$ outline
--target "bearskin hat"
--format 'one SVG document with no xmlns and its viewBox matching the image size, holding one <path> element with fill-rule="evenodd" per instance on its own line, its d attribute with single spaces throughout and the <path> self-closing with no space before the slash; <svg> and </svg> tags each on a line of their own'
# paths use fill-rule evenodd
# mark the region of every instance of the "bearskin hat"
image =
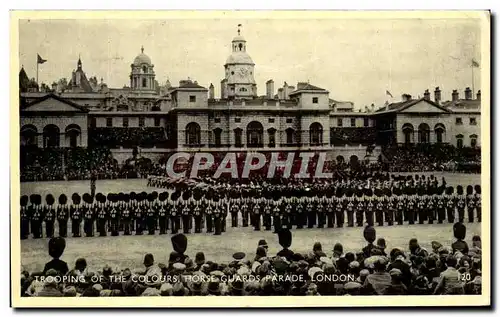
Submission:
<svg viewBox="0 0 500 317">
<path fill-rule="evenodd" d="M 147 195 L 147 199 L 149 202 L 153 202 L 155 199 L 153 194 L 151 193 Z"/>
<path fill-rule="evenodd" d="M 284 249 L 288 249 L 291 245 L 292 241 L 292 234 L 290 230 L 286 229 L 283 229 L 278 232 L 279 245 L 280 244 Z"/>
<path fill-rule="evenodd" d="M 187 190 L 183 192 L 182 195 L 182 199 L 184 200 L 188 200 L 191 196 L 191 191 L 189 190 Z"/>
<path fill-rule="evenodd" d="M 61 194 L 58 199 L 60 205 L 63 205 L 67 203 L 67 196 L 65 194 Z"/>
<path fill-rule="evenodd" d="M 48 245 L 49 253 L 49 255 L 54 258 L 59 258 L 63 253 L 65 249 L 66 245 L 65 239 L 61 237 L 50 238 Z"/>
<path fill-rule="evenodd" d="M 472 195 L 473 193 L 473 189 L 472 185 L 468 185 L 466 189 L 467 196 L 468 195 Z"/>
<path fill-rule="evenodd" d="M 452 195 L 454 191 L 454 188 L 451 186 L 450 186 L 446 188 L 446 194 L 448 195 Z"/>
<path fill-rule="evenodd" d="M 47 205 L 53 205 L 55 201 L 55 199 L 53 195 L 52 194 L 48 194 L 46 197 L 46 201 Z"/>
<path fill-rule="evenodd" d="M 458 185 L 457 188 L 457 194 L 459 195 L 463 195 L 464 192 L 463 187 L 462 185 Z"/>
<path fill-rule="evenodd" d="M 83 201 L 90 204 L 91 203 L 93 202 L 93 198 L 89 193 L 85 193 L 83 196 Z"/>
<path fill-rule="evenodd" d="M 128 194 L 124 194 L 122 198 L 122 202 L 123 201 L 128 203 L 130 200 L 130 195 Z"/>
<path fill-rule="evenodd" d="M 175 234 L 175 235 L 171 237 L 172 246 L 174 250 L 178 253 L 182 254 L 186 251 L 187 247 L 187 238 L 184 234 L 178 233 L 180 234 Z"/>
<path fill-rule="evenodd" d="M 166 200 L 167 198 L 168 200 L 169 193 L 167 191 L 163 191 L 165 192 L 160 193 L 158 198 L 160 198 L 158 199 L 162 202 Z"/>
<path fill-rule="evenodd" d="M 458 222 L 454 224 L 453 229 L 453 233 L 455 238 L 459 240 L 461 240 L 465 239 L 466 233 L 466 228 L 464 224 L 459 222 Z"/>
<path fill-rule="evenodd" d="M 25 206 L 28 204 L 29 198 L 27 195 L 22 195 L 20 198 L 20 205 L 24 207 Z"/>
<path fill-rule="evenodd" d="M 376 232 L 375 228 L 371 226 L 366 226 L 363 232 L 363 235 L 366 241 L 370 243 L 373 243 L 376 239 Z"/>
<path fill-rule="evenodd" d="M 74 204 L 80 204 L 81 200 L 81 198 L 79 194 L 78 193 L 74 193 L 72 196 L 72 200 Z"/>
<path fill-rule="evenodd" d="M 130 192 L 129 196 L 130 200 L 136 200 L 136 195 L 138 195 L 134 192 Z"/>
<path fill-rule="evenodd" d="M 481 194 L 481 187 L 480 185 L 476 185 L 475 184 L 474 189 L 476 193 L 477 194 Z"/>
</svg>

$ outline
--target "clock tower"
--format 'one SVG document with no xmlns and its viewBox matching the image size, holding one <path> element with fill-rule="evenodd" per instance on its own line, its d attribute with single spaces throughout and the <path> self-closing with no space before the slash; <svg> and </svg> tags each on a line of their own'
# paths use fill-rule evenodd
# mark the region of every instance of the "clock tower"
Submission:
<svg viewBox="0 0 500 317">
<path fill-rule="evenodd" d="M 221 81 L 223 86 L 221 90 L 223 93 L 222 98 L 229 99 L 251 99 L 257 96 L 257 88 L 254 77 L 254 69 L 255 65 L 246 51 L 246 40 L 240 35 L 241 31 L 240 29 L 241 25 L 238 25 L 238 35 L 233 39 L 231 44 L 232 50 L 232 54 L 228 57 L 224 66 L 225 70 L 225 80 Z"/>
</svg>

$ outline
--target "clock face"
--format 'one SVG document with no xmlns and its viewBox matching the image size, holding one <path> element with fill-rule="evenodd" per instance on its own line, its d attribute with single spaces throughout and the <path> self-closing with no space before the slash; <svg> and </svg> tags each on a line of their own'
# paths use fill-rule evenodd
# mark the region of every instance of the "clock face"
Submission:
<svg viewBox="0 0 500 317">
<path fill-rule="evenodd" d="M 240 77 L 244 77 L 248 75 L 248 70 L 245 68 L 240 68 L 238 71 L 238 75 L 239 73 Z"/>
</svg>

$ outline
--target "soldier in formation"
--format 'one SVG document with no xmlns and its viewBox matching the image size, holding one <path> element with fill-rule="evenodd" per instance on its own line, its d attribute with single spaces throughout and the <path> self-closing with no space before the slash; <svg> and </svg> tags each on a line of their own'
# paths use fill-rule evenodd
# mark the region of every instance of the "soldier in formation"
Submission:
<svg viewBox="0 0 500 317">
<path fill-rule="evenodd" d="M 227 192 L 211 189 L 192 189 L 158 193 L 111 193 L 106 196 L 99 192 L 94 196 L 87 193 L 81 196 L 76 193 L 71 196 L 70 206 L 66 195 L 60 195 L 57 202 L 51 194 L 46 195 L 44 205 L 40 195 L 22 196 L 20 200 L 21 239 L 59 236 L 66 237 L 70 228 L 73 237 L 81 237 L 83 231 L 86 237 L 93 237 L 96 231 L 99 236 L 137 235 L 142 235 L 144 231 L 151 235 L 173 233 L 211 233 L 222 236 L 229 213 L 232 227 L 251 225 L 256 231 L 260 231 L 262 226 L 267 230 L 278 232 L 283 229 L 326 228 L 343 227 L 346 222 L 348 227 L 359 226 L 418 224 L 431 224 L 435 221 L 454 223 L 456 215 L 459 222 L 481 220 L 481 189 L 479 185 L 466 187 L 466 194 L 462 185 L 455 188 L 448 186 L 405 186 L 383 187 L 378 185 L 368 187 L 348 186 L 313 190 L 247 189 L 236 192 Z"/>
</svg>

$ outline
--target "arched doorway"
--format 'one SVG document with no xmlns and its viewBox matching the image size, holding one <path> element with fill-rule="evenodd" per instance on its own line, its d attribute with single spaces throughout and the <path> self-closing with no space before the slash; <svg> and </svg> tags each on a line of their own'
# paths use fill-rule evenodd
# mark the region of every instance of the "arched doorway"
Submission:
<svg viewBox="0 0 500 317">
<path fill-rule="evenodd" d="M 251 121 L 247 126 L 247 147 L 263 147 L 263 127 L 261 123 L 257 121 Z"/>
<path fill-rule="evenodd" d="M 309 129 L 310 139 L 310 145 L 321 145 L 323 142 L 323 128 L 321 124 L 317 122 L 311 124 Z"/>
<path fill-rule="evenodd" d="M 59 147 L 60 145 L 60 131 L 59 129 L 56 125 L 50 124 L 46 126 L 45 126 L 43 130 L 43 142 L 44 148 L 52 148 Z"/>
<path fill-rule="evenodd" d="M 430 139 L 430 129 L 429 125 L 425 123 L 421 123 L 418 128 L 418 139 L 419 143 L 424 144 L 425 144 L 429 143 Z"/>
<path fill-rule="evenodd" d="M 440 123 L 439 123 L 435 125 L 434 130 L 436 138 L 436 143 L 443 143 L 444 141 L 444 137 L 446 130 L 444 125 Z"/>
<path fill-rule="evenodd" d="M 81 130 L 80 126 L 79 126 L 75 124 L 71 124 L 67 126 L 65 130 L 66 138 L 69 142 L 69 146 L 72 148 L 79 146 L 80 142 Z"/>
<path fill-rule="evenodd" d="M 186 127 L 186 145 L 200 145 L 201 141 L 201 129 L 199 124 L 194 122 L 190 122 Z"/>
<path fill-rule="evenodd" d="M 237 128 L 235 129 L 234 130 L 234 141 L 235 147 L 242 147 L 242 130 L 241 128 Z"/>
<path fill-rule="evenodd" d="M 457 148 L 463 148 L 463 135 L 461 134 L 457 135 L 456 136 L 456 140 Z"/>
<path fill-rule="evenodd" d="M 414 143 L 414 129 L 413 125 L 409 123 L 405 123 L 402 128 L 402 131 L 404 135 L 404 143 L 408 145 Z"/>
<path fill-rule="evenodd" d="M 23 126 L 20 131 L 20 142 L 22 146 L 36 146 L 38 141 L 38 133 L 37 128 L 33 125 L 30 124 Z"/>
</svg>

